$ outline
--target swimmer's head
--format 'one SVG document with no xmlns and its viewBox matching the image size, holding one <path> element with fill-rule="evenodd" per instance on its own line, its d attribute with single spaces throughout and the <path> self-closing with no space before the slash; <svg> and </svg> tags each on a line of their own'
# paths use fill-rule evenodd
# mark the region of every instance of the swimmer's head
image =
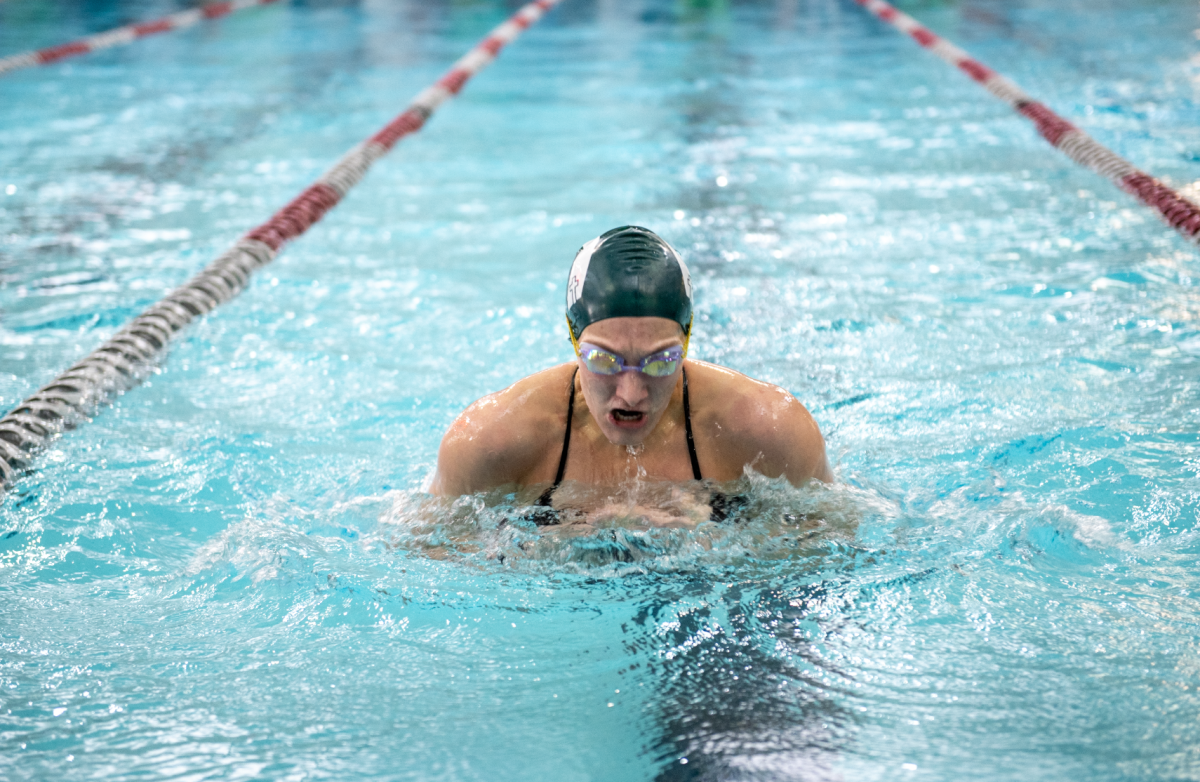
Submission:
<svg viewBox="0 0 1200 782">
<path fill-rule="evenodd" d="M 586 327 L 601 320 L 618 317 L 662 317 L 678 323 L 683 330 L 685 345 L 690 332 L 692 317 L 692 290 L 688 269 L 674 249 L 664 240 L 648 229 L 635 226 L 625 226 L 611 230 L 588 242 L 578 251 L 571 268 L 567 286 L 567 318 L 573 343 L 578 347 L 578 340 Z"/>
</svg>

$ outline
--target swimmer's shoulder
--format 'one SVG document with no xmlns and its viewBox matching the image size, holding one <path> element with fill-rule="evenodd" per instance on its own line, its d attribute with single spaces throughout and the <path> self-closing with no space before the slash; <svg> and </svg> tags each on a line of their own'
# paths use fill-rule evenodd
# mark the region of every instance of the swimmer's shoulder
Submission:
<svg viewBox="0 0 1200 782">
<path fill-rule="evenodd" d="M 459 415 L 446 432 L 439 449 L 437 474 L 433 486 L 435 493 L 453 495 L 472 493 L 507 484 L 524 484 L 539 478 L 551 456 L 556 463 L 558 455 L 552 445 L 561 443 L 574 362 L 568 362 L 523 378 L 504 389 L 477 400 Z"/>
<path fill-rule="evenodd" d="M 785 476 L 797 485 L 813 477 L 826 481 L 832 480 L 823 439 L 819 427 L 806 407 L 788 390 L 728 368 L 702 361 L 689 360 L 687 364 L 693 423 L 699 438 L 707 441 L 716 464 L 712 477 L 720 481 L 740 477 L 746 465 L 769 477 Z"/>
</svg>

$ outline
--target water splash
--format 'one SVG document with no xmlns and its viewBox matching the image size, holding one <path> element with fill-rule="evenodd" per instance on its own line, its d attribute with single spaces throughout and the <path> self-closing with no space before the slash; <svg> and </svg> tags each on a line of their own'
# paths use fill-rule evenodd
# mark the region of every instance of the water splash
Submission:
<svg viewBox="0 0 1200 782">
<path fill-rule="evenodd" d="M 799 490 L 782 481 L 752 475 L 721 488 L 746 498 L 738 514 L 720 523 L 709 520 L 709 499 L 715 487 L 699 483 L 682 484 L 641 480 L 612 489 L 566 483 L 559 491 L 560 523 L 539 527 L 528 515 L 532 508 L 510 493 L 478 494 L 449 501 L 413 493 L 401 494 L 381 519 L 374 538 L 387 548 L 417 552 L 439 559 L 454 559 L 487 567 L 499 566 L 533 572 L 559 571 L 618 574 L 687 570 L 760 560 L 803 559 L 841 550 L 856 550 L 855 531 L 860 521 L 873 515 L 881 505 L 878 499 L 864 500 L 865 492 L 846 486 L 813 485 Z"/>
</svg>

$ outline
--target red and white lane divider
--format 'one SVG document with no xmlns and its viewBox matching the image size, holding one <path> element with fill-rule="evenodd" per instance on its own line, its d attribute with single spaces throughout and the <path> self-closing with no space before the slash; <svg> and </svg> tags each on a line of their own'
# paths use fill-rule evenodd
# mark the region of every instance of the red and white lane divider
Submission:
<svg viewBox="0 0 1200 782">
<path fill-rule="evenodd" d="M 1053 146 L 1078 163 L 1104 176 L 1160 213 L 1168 223 L 1190 240 L 1200 243 L 1200 208 L 1167 185 L 1139 169 L 1104 146 L 1041 103 L 1034 100 L 1014 83 L 976 60 L 959 47 L 933 33 L 914 19 L 883 0 L 854 0 L 879 18 L 912 37 L 916 42 L 948 63 L 957 67 L 995 96 L 1035 123 L 1040 134 Z"/>
<path fill-rule="evenodd" d="M 215 19 L 246 8 L 270 4 L 277 0 L 229 0 L 225 2 L 216 2 L 147 22 L 124 26 L 60 45 L 43 49 L 0 58 L 0 75 L 24 68 L 53 63 L 63 59 L 103 49 L 130 43 L 140 38 L 158 33 L 185 28 L 207 19 Z"/>
<path fill-rule="evenodd" d="M 372 137 L 352 149 L 312 185 L 263 224 L 252 230 L 193 278 L 127 324 L 109 340 L 0 419 L 0 492 L 60 430 L 80 423 L 111 396 L 139 384 L 174 337 L 187 325 L 237 295 L 246 285 L 253 272 L 272 261 L 285 243 L 299 236 L 342 199 L 372 165 L 405 136 L 419 130 L 441 104 L 460 91 L 466 82 L 494 59 L 500 50 L 562 0 L 536 0 L 518 11 L 457 62 L 438 81 L 418 94 L 406 110 Z"/>
</svg>

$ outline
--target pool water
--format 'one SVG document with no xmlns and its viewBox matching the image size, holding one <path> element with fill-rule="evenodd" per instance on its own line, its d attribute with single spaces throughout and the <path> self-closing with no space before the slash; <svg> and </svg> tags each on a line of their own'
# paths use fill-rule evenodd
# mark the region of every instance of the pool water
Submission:
<svg viewBox="0 0 1200 782">
<path fill-rule="evenodd" d="M 189 330 L 150 380 L 53 445 L 0 505 L 0 775 L 8 779 L 817 780 L 1156 780 L 1200 777 L 1200 609 L 1200 303 L 1197 250 L 1128 196 L 1056 152 L 1004 104 L 849 1 L 565 0 L 369 174 L 344 202 L 261 273 L 242 295 Z M 516 9 L 502 2 L 288 1 L 0 80 L 0 405 L 6 412 L 273 213 Z M 653 227 L 683 252 L 698 290 L 693 355 L 784 386 L 807 404 L 824 431 L 839 484 L 796 489 L 751 475 L 737 524 L 653 527 L 620 512 L 595 527 L 540 532 L 515 519 L 512 497 L 482 496 L 439 505 L 422 494 L 444 428 L 470 401 L 571 356 L 562 318 L 566 267 L 583 241 L 624 222 Z M 924 1 L 899 4 L 1146 171 L 1183 186 L 1200 179 L 1200 16 L 1194 3 Z M 181 9 L 164 0 L 0 3 L 0 56 Z M 677 488 L 640 483 L 628 491 L 679 504 Z"/>
</svg>

